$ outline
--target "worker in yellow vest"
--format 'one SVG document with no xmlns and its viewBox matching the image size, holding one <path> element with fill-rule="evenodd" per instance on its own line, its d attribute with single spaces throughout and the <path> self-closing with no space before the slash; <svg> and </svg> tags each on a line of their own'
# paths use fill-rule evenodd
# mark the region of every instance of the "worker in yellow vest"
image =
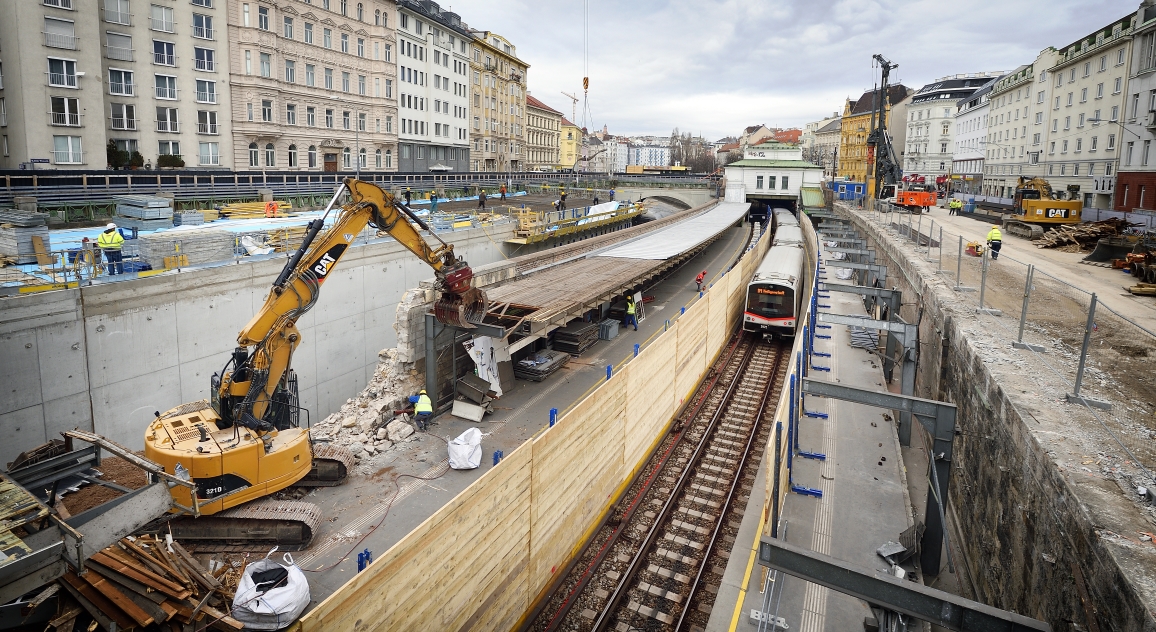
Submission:
<svg viewBox="0 0 1156 632">
<path fill-rule="evenodd" d="M 989 247 L 991 251 L 991 257 L 993 260 L 998 259 L 998 255 L 1002 245 L 1002 234 L 997 224 L 993 224 L 986 238 Z"/>
<path fill-rule="evenodd" d="M 636 306 L 633 297 L 627 297 L 626 306 L 626 314 L 623 328 L 629 327 L 632 323 L 635 331 L 639 330 L 636 315 Z"/>
<path fill-rule="evenodd" d="M 415 419 L 418 429 L 424 432 L 428 430 L 429 420 L 433 412 L 432 400 L 428 397 L 426 390 L 422 389 L 419 394 L 418 400 L 415 405 Z"/>
<path fill-rule="evenodd" d="M 97 244 L 105 260 L 108 264 L 108 269 L 110 276 L 113 275 L 123 274 L 122 253 L 123 244 L 125 240 L 120 234 L 115 223 L 108 223 L 106 228 L 99 236 L 97 240 Z"/>
</svg>

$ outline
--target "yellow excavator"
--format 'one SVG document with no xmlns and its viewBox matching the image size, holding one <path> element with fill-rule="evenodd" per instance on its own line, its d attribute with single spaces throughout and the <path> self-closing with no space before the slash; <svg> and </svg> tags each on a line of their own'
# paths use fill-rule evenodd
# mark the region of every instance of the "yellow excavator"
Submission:
<svg viewBox="0 0 1156 632">
<path fill-rule="evenodd" d="M 195 483 L 195 492 L 185 487 L 172 487 L 175 502 L 193 508 L 195 516 L 182 516 L 168 521 L 174 537 L 196 543 L 275 545 L 291 550 L 307 547 L 321 519 L 321 510 L 310 502 L 276 501 L 266 497 L 289 486 L 331 486 L 343 483 L 355 461 L 349 450 L 311 441 L 308 429 L 299 427 L 298 381 L 291 367 L 292 354 L 303 339 L 295 323 L 317 302 L 321 287 L 359 233 L 368 225 L 385 231 L 434 269 L 441 296 L 435 306 L 435 315 L 442 323 L 470 329 L 486 314 L 486 296 L 472 285 L 473 270 L 406 205 L 373 183 L 347 178 L 329 203 L 322 218 L 310 221 L 303 241 L 274 282 L 263 306 L 237 336 L 237 346 L 220 372 L 212 375 L 210 398 L 182 405 L 157 415 L 145 431 L 145 455 L 172 474 Z M 344 191 L 351 200 L 339 208 L 331 225 L 325 229 L 326 220 Z M 435 248 L 428 245 L 416 227 L 426 230 L 441 244 Z"/>
<path fill-rule="evenodd" d="M 1012 216 L 1004 221 L 1003 227 L 1006 232 L 1019 237 L 1033 240 L 1041 238 L 1047 229 L 1062 225 L 1079 224 L 1081 220 L 1082 203 L 1078 199 L 1062 200 L 1056 196 L 1049 182 L 1042 178 L 1028 178 L 1021 176 L 1018 181 L 1013 202 Z M 1070 193 L 1079 192 L 1078 188 Z"/>
</svg>

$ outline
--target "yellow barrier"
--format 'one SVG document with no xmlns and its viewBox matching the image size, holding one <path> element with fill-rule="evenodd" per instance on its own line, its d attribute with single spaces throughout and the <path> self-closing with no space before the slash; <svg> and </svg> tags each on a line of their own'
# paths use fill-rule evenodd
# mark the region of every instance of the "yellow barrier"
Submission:
<svg viewBox="0 0 1156 632">
<path fill-rule="evenodd" d="M 579 552 L 664 435 L 678 409 L 686 402 L 723 348 L 742 310 L 746 284 L 771 241 L 764 239 L 672 324 L 669 330 L 566 413 L 554 425 L 513 452 L 294 625 L 300 632 L 359 632 L 373 630 L 501 630 L 514 628 Z"/>
</svg>

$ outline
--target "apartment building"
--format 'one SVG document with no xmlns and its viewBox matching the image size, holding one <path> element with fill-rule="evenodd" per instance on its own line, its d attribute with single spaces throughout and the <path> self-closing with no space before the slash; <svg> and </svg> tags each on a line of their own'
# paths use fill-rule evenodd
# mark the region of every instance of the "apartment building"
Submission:
<svg viewBox="0 0 1156 632">
<path fill-rule="evenodd" d="M 952 154 L 951 181 L 951 191 L 967 194 L 982 194 L 984 156 L 990 106 L 990 93 L 1001 76 L 991 79 L 982 87 L 974 93 L 959 100 L 956 104 L 956 111 L 954 119 L 954 146 Z"/>
<path fill-rule="evenodd" d="M 1020 66 L 995 82 L 989 96 L 988 126 L 984 146 L 984 164 L 983 191 L 985 195 L 1006 198 L 1013 197 L 1019 176 L 1033 177 L 1040 175 L 1045 166 L 1040 162 L 1046 160 L 1041 153 L 1047 142 L 1047 122 L 1050 113 L 1051 89 L 1049 70 L 1058 61 L 1058 52 L 1050 47 L 1042 50 L 1033 63 Z"/>
<path fill-rule="evenodd" d="M 866 183 L 869 170 L 873 168 L 874 163 L 869 161 L 867 140 L 872 130 L 872 113 L 877 90 L 868 90 L 857 100 L 846 99 L 843 115 L 840 120 L 841 137 L 839 146 L 838 169 L 839 178 L 853 182 Z M 901 84 L 889 86 L 883 104 L 888 130 L 896 130 L 894 123 L 903 121 L 904 111 L 901 107 L 913 93 L 911 89 Z M 903 139 L 898 138 L 892 141 L 897 152 L 903 147 Z M 900 116 L 897 121 L 895 116 L 897 107 Z M 905 127 L 900 123 L 900 130 L 905 132 Z"/>
<path fill-rule="evenodd" d="M 471 164 L 474 171 L 498 172 L 521 171 L 526 165 L 525 144 L 526 90 L 528 65 L 517 57 L 516 48 L 505 38 L 489 31 L 473 31 L 471 59 L 471 139 L 472 143 Z"/>
<path fill-rule="evenodd" d="M 581 156 L 581 148 L 582 130 L 577 126 L 562 116 L 559 138 L 559 161 L 555 168 L 562 170 L 570 170 L 575 169 Z"/>
<path fill-rule="evenodd" d="M 230 152 L 221 150 L 222 141 L 228 146 L 229 91 L 225 89 L 224 70 L 229 55 L 224 34 L 225 13 L 224 0 L 195 0 L 185 3 L 157 0 L 31 0 L 0 3 L 0 168 L 34 167 L 43 163 L 59 169 L 102 169 L 109 166 L 108 141 L 124 152 L 139 152 L 148 166 L 156 166 L 160 155 L 178 155 L 187 167 L 232 167 Z"/>
<path fill-rule="evenodd" d="M 364 169 L 388 171 L 397 169 L 397 121 L 395 42 L 396 4 L 383 0 L 315 0 L 311 2 L 274 4 L 255 0 L 228 0 L 229 40 L 233 53 L 228 68 L 232 98 L 232 158 L 236 169 L 319 170 L 331 171 Z"/>
<path fill-rule="evenodd" d="M 926 183 L 945 188 L 951 169 L 953 160 L 956 106 L 957 101 L 970 95 L 1003 72 L 984 72 L 979 73 L 958 74 L 940 78 L 916 91 L 906 109 L 906 132 L 903 144 L 898 147 L 903 154 L 902 165 L 905 176 L 918 174 L 926 179 Z"/>
<path fill-rule="evenodd" d="M 562 113 L 550 107 L 527 93 L 526 100 L 526 143 L 525 166 L 526 170 L 535 171 L 552 170 L 559 162 L 560 140 Z"/>
<path fill-rule="evenodd" d="M 1156 155 L 1152 155 L 1152 146 L 1156 140 L 1156 59 L 1156 7 L 1145 3 L 1138 10 L 1134 29 L 1129 78 L 1127 83 L 1128 105 L 1122 137 L 1123 153 L 1117 176 L 1113 209 L 1126 212 L 1141 209 L 1156 209 Z"/>
<path fill-rule="evenodd" d="M 429 0 L 398 0 L 399 18 L 398 34 L 401 126 L 399 138 L 402 171 L 469 171 L 469 58 L 473 36 L 458 14 L 443 9 L 436 3 Z"/>
</svg>

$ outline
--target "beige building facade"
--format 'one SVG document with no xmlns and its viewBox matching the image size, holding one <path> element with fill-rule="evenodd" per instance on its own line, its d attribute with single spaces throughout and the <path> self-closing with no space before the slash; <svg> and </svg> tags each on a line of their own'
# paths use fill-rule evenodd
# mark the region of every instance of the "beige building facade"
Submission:
<svg viewBox="0 0 1156 632">
<path fill-rule="evenodd" d="M 473 31 L 470 65 L 471 79 L 470 113 L 471 171 L 500 172 L 522 171 L 526 165 L 526 90 L 528 65 L 517 57 L 515 47 L 505 38 L 489 31 Z"/>
<path fill-rule="evenodd" d="M 532 171 L 552 170 L 559 163 L 560 139 L 562 114 L 530 95 L 526 95 L 526 169 Z"/>
<path fill-rule="evenodd" d="M 163 154 L 179 155 L 187 168 L 233 167 L 228 115 L 230 100 L 226 84 L 228 57 L 225 0 L 193 0 L 181 3 L 141 0 L 44 0 L 1 3 L 0 17 L 0 168 L 104 169 L 109 166 L 108 141 L 124 152 L 139 152 L 147 166 L 155 166 Z"/>
<path fill-rule="evenodd" d="M 228 40 L 233 52 L 228 64 L 231 93 L 232 140 L 230 150 L 235 169 L 336 171 L 362 169 L 381 171 L 396 170 L 397 137 L 396 4 L 382 0 L 322 0 L 275 4 L 266 0 L 228 0 Z"/>
</svg>

